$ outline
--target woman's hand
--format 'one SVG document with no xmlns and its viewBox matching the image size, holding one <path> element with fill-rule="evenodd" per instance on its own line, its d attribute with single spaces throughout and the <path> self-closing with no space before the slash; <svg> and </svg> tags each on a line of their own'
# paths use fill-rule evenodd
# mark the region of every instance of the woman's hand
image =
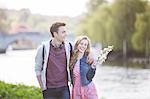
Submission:
<svg viewBox="0 0 150 99">
<path fill-rule="evenodd" d="M 97 61 L 92 64 L 93 66 L 91 67 L 95 67 L 99 64 L 102 64 L 104 61 L 105 63 L 105 61 L 107 58 L 108 53 L 112 51 L 113 47 L 114 46 L 107 46 L 109 47 L 105 48 L 102 50 L 101 51 L 99 55 L 97 60 L 95 60 Z"/>
</svg>

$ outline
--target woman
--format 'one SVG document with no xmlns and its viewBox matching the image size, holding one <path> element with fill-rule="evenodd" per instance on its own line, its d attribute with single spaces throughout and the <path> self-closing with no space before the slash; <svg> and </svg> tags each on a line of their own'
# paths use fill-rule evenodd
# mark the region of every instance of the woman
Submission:
<svg viewBox="0 0 150 99">
<path fill-rule="evenodd" d="M 89 55 L 90 51 L 90 41 L 88 37 L 86 36 L 82 36 L 80 37 L 79 37 L 75 43 L 71 58 L 70 65 L 71 77 L 73 86 L 71 94 L 71 98 L 74 99 L 98 99 L 97 92 L 94 84 L 92 80 L 95 74 L 96 68 L 94 65 L 90 65 L 94 62 L 88 62 L 87 64 L 87 56 Z"/>
</svg>

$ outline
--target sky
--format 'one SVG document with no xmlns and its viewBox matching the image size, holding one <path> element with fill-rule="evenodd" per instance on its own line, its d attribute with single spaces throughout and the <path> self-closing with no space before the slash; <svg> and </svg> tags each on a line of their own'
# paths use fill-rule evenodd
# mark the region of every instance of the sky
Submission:
<svg viewBox="0 0 150 99">
<path fill-rule="evenodd" d="M 4 8 L 11 9 L 19 10 L 23 8 L 29 8 L 32 13 L 36 13 L 44 15 L 50 15 L 65 16 L 74 17 L 79 15 L 85 12 L 86 12 L 86 2 L 89 0 L 0 0 L 0 4 L 1 4 L 0 6 Z"/>
</svg>

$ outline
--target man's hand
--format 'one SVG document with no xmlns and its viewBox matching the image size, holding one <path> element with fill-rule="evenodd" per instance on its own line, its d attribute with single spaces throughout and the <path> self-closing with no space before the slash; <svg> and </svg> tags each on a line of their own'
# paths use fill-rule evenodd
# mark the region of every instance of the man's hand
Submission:
<svg viewBox="0 0 150 99">
<path fill-rule="evenodd" d="M 41 75 L 37 75 L 38 82 L 40 86 L 40 87 L 43 91 L 43 88 L 44 90 L 41 78 Z"/>
<path fill-rule="evenodd" d="M 91 54 L 89 54 L 87 58 L 87 63 L 91 65 L 92 63 L 93 65 L 94 60 Z"/>
</svg>

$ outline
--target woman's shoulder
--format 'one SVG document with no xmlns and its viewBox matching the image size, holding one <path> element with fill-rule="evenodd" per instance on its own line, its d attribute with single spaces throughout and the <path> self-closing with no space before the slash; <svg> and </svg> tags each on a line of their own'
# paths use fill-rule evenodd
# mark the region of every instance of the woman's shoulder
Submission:
<svg viewBox="0 0 150 99">
<path fill-rule="evenodd" d="M 87 58 L 87 55 L 85 55 L 79 60 L 82 61 L 86 62 Z"/>
<path fill-rule="evenodd" d="M 80 59 L 81 63 L 80 61 L 81 65 L 85 65 L 89 67 L 90 65 L 91 67 L 91 65 L 87 63 L 87 56 L 84 56 Z"/>
</svg>

